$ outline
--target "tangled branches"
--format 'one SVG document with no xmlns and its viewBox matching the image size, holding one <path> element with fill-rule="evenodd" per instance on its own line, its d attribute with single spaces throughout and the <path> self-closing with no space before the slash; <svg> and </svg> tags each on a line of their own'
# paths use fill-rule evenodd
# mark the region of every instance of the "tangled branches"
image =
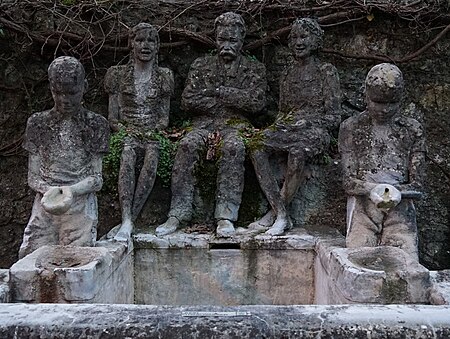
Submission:
<svg viewBox="0 0 450 339">
<path fill-rule="evenodd" d="M 173 48 L 192 42 L 208 48 L 214 47 L 212 26 L 213 18 L 226 10 L 234 10 L 244 15 L 249 26 L 248 43 L 245 47 L 248 51 L 252 51 L 286 35 L 290 29 L 289 23 L 296 17 L 302 16 L 316 17 L 323 27 L 341 25 L 351 22 L 370 19 L 374 13 L 395 16 L 410 23 L 411 30 L 422 31 L 443 25 L 442 32 L 419 50 L 402 58 L 394 58 L 376 55 L 349 55 L 335 50 L 324 50 L 326 52 L 345 57 L 385 61 L 406 62 L 417 57 L 446 34 L 450 28 L 450 15 L 445 1 L 419 0 L 294 0 L 288 1 L 266 0 L 253 1 L 233 0 L 208 1 L 204 0 L 186 1 L 161 1 L 151 0 L 143 1 L 131 0 L 118 2 L 105 0 L 25 0 L 19 1 L 5 0 L 0 7 L 0 26 L 9 33 L 25 37 L 32 43 L 40 43 L 41 51 L 51 49 L 54 54 L 63 53 L 78 56 L 81 60 L 91 59 L 101 51 L 111 51 L 118 53 L 127 51 L 127 32 L 129 27 L 141 21 L 148 21 L 159 27 L 163 48 Z"/>
</svg>

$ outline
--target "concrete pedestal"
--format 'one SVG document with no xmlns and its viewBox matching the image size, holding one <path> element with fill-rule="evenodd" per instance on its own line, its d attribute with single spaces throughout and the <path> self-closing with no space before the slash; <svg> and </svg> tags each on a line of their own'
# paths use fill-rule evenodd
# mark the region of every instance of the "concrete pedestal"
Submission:
<svg viewBox="0 0 450 339">
<path fill-rule="evenodd" d="M 96 247 L 44 246 L 18 261 L 10 268 L 10 279 L 12 302 L 45 303 L 132 303 L 134 298 L 133 265 L 133 257 L 132 252 L 128 252 L 124 244 L 109 242 L 98 242 Z"/>
<path fill-rule="evenodd" d="M 428 270 L 410 257 L 399 248 L 386 246 L 380 247 L 367 247 L 351 249 L 347 248 L 335 248 L 322 244 L 318 244 L 318 256 L 316 262 L 316 304 L 342 304 L 365 303 L 388 304 L 429 304 L 429 300 L 431 285 L 430 275 Z"/>
</svg>

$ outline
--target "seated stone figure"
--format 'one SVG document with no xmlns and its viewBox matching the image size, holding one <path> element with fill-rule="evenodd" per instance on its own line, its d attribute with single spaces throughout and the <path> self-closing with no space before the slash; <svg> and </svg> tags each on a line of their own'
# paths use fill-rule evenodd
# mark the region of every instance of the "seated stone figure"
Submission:
<svg viewBox="0 0 450 339">
<path fill-rule="evenodd" d="M 151 24 L 141 23 L 131 29 L 129 35 L 129 44 L 131 48 L 130 62 L 126 65 L 114 66 L 109 69 L 105 78 L 105 88 L 109 96 L 109 120 L 113 130 L 118 130 L 118 123 L 126 127 L 129 133 L 124 142 L 120 167 L 118 187 L 122 216 L 122 224 L 114 239 L 118 240 L 128 240 L 133 230 L 134 223 L 142 209 L 153 187 L 155 181 L 159 156 L 159 142 L 152 140 L 151 132 L 166 128 L 169 122 L 170 98 L 173 93 L 174 85 L 173 73 L 167 68 L 158 67 L 159 36 L 157 31 Z M 136 183 L 135 172 L 138 149 L 144 152 L 144 160 Z"/>
<path fill-rule="evenodd" d="M 173 167 L 171 188 L 172 198 L 168 220 L 156 229 L 157 236 L 174 232 L 182 223 L 190 220 L 192 215 L 195 178 L 193 173 L 200 157 L 200 152 L 206 150 L 208 136 L 213 134 L 222 138 L 219 154 L 215 216 L 217 223 L 217 235 L 222 236 L 231 236 L 235 231 L 233 222 L 237 220 L 244 183 L 245 146 L 238 134 L 239 128 L 249 124 L 248 117 L 262 110 L 265 105 L 265 94 L 266 88 L 265 67 L 260 62 L 249 60 L 240 54 L 246 31 L 244 20 L 240 15 L 230 12 L 220 15 L 215 21 L 216 43 L 219 55 L 197 58 L 191 66 L 182 96 L 182 105 L 185 110 L 192 113 L 193 129 L 180 142 Z"/>
<path fill-rule="evenodd" d="M 300 18 L 293 23 L 289 38 L 289 46 L 294 57 L 294 62 L 287 69 L 280 79 L 279 113 L 274 124 L 262 132 L 252 149 L 251 158 L 261 187 L 271 207 L 270 211 L 261 219 L 249 225 L 249 231 L 262 231 L 267 230 L 268 235 L 279 235 L 292 226 L 287 209 L 303 180 L 305 164 L 313 158 L 327 149 L 330 141 L 330 129 L 337 128 L 340 121 L 340 102 L 341 94 L 338 73 L 333 65 L 321 62 L 315 55 L 321 46 L 323 38 L 323 32 L 317 22 L 308 18 Z M 281 190 L 268 160 L 274 155 L 287 154 L 287 166 Z"/>
<path fill-rule="evenodd" d="M 28 184 L 36 193 L 31 216 L 25 230 L 19 255 L 20 259 L 43 245 L 63 245 L 92 246 L 96 239 L 97 213 L 97 203 L 95 192 L 102 188 L 102 155 L 108 151 L 109 131 L 107 120 L 101 116 L 89 111 L 82 106 L 82 98 L 86 89 L 85 72 L 83 67 L 77 59 L 65 56 L 57 58 L 49 65 L 48 72 L 51 92 L 54 100 L 54 107 L 47 111 L 35 113 L 28 119 L 25 136 L 24 147 L 29 153 Z"/>
<path fill-rule="evenodd" d="M 367 110 L 348 119 L 341 124 L 339 136 L 339 148 L 342 158 L 343 180 L 344 188 L 349 197 L 347 203 L 347 232 L 346 241 L 347 247 L 352 247 L 388 245 L 399 247 L 418 260 L 416 219 L 413 199 L 422 196 L 419 192 L 424 173 L 424 164 L 426 151 L 424 133 L 421 125 L 414 119 L 400 116 L 400 103 L 404 88 L 403 76 L 400 70 L 392 64 L 383 63 L 375 66 L 369 72 L 366 79 L 366 96 Z"/>
</svg>

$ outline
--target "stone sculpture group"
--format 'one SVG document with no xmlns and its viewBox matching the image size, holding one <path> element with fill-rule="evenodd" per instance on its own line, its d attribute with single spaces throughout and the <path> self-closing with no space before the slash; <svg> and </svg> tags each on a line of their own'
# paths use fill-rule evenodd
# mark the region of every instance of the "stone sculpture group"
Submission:
<svg viewBox="0 0 450 339">
<path fill-rule="evenodd" d="M 83 108 L 82 97 L 86 87 L 83 66 L 73 57 L 61 57 L 54 60 L 48 70 L 51 90 L 55 104 L 51 110 L 34 114 L 28 120 L 24 147 L 29 153 L 29 185 L 36 193 L 32 214 L 26 229 L 20 252 L 21 258 L 43 245 L 54 244 L 92 246 L 96 237 L 97 211 L 95 192 L 102 187 L 101 158 L 108 151 L 109 127 L 115 131 L 126 125 L 128 134 L 124 142 L 118 183 L 122 222 L 115 237 L 117 241 L 129 240 L 136 220 L 154 185 L 159 155 L 159 144 L 152 134 L 168 127 L 171 97 L 174 90 L 174 77 L 171 70 L 158 66 L 159 35 L 151 24 L 141 23 L 131 29 L 129 34 L 130 60 L 127 65 L 111 67 L 106 74 L 105 89 L 109 96 L 109 126 L 106 119 Z M 218 237 L 231 237 L 236 233 L 235 226 L 242 198 L 246 147 L 239 133 L 242 129 L 251 127 L 250 120 L 265 108 L 267 86 L 265 65 L 241 55 L 246 31 L 244 20 L 239 14 L 228 12 L 219 16 L 214 23 L 217 54 L 196 59 L 191 66 L 181 100 L 182 108 L 192 116 L 193 128 L 180 141 L 173 166 L 171 188 L 171 203 L 167 220 L 156 228 L 156 236 L 163 236 L 173 233 L 192 219 L 196 180 L 194 171 L 208 147 L 208 140 L 220 140 L 215 207 L 216 233 Z M 347 247 L 390 245 L 400 247 L 417 260 L 417 230 L 413 200 L 421 197 L 420 189 L 424 170 L 425 145 L 423 128 L 416 120 L 401 116 L 400 107 L 404 86 L 401 70 L 391 64 L 379 64 L 370 70 L 366 79 L 366 112 L 348 118 L 340 125 L 338 146 L 341 155 L 344 189 L 348 196 L 347 211 Z M 269 211 L 260 219 L 250 224 L 242 233 L 280 236 L 293 226 L 287 208 L 304 180 L 305 166 L 328 149 L 332 131 L 337 129 L 341 121 L 341 94 L 338 73 L 333 65 L 320 61 L 317 56 L 323 42 L 323 32 L 316 20 L 301 18 L 294 21 L 289 37 L 289 46 L 294 60 L 280 77 L 279 112 L 273 124 L 257 134 L 249 152 L 260 186 L 270 205 Z M 286 159 L 286 169 L 281 184 L 276 179 L 270 161 L 274 156 Z M 141 154 L 144 160 L 141 168 L 136 172 L 137 158 Z"/>
</svg>

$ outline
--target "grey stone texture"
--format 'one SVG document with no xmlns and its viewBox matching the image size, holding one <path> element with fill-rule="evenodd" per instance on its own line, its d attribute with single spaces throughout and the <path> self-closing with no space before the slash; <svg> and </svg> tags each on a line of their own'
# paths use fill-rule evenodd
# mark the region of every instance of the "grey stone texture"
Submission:
<svg viewBox="0 0 450 339">
<path fill-rule="evenodd" d="M 47 110 L 51 103 L 50 94 L 44 81 L 47 68 L 53 57 L 56 46 L 36 41 L 32 43 L 26 36 L 3 26 L 4 36 L 1 42 L 3 56 L 0 60 L 0 152 L 2 156 L 0 163 L 0 267 L 10 267 L 16 260 L 24 229 L 28 221 L 35 194 L 27 185 L 27 159 L 13 147 L 24 132 L 29 113 Z M 448 34 L 413 60 L 399 64 L 405 78 L 405 94 L 401 112 L 421 122 L 427 134 L 427 182 L 423 188 L 424 199 L 415 203 L 419 228 L 419 253 L 421 262 L 431 269 L 448 268 L 450 261 L 450 230 L 448 226 L 449 202 L 447 190 L 442 188 L 449 186 L 450 142 L 448 106 L 450 102 L 450 42 Z M 424 31 L 401 17 L 382 11 L 371 20 L 345 21 L 338 25 L 328 25 L 332 20 L 322 27 L 325 31 L 323 49 L 319 56 L 321 61 L 335 65 L 338 71 L 343 95 L 342 120 L 364 109 L 364 83 L 367 72 L 378 60 L 345 57 L 345 55 L 368 56 L 386 55 L 390 57 L 400 58 L 419 49 L 436 36 L 442 25 L 435 22 L 437 28 Z M 160 33 L 162 43 L 159 55 L 159 65 L 174 70 L 175 95 L 171 103 L 171 118 L 173 123 L 179 123 L 189 117 L 180 107 L 180 99 L 190 66 L 196 58 L 212 52 L 210 46 L 189 38 L 187 43 L 177 33 L 179 29 L 185 29 L 213 38 L 213 24 L 218 11 L 197 11 L 198 6 L 221 6 L 221 2 L 196 4 L 166 25 L 168 18 L 167 13 L 181 13 L 190 3 L 178 0 L 172 0 L 154 5 L 150 11 L 135 8 L 126 0 L 124 7 L 110 7 L 121 12 L 121 19 L 129 28 L 145 20 L 164 27 Z M 345 212 L 346 196 L 343 192 L 335 143 L 332 138 L 330 151 L 323 157 L 327 164 L 321 164 L 309 175 L 291 204 L 290 215 L 296 225 L 320 226 L 330 225 L 345 233 Z M 103 77 L 108 67 L 117 65 L 128 57 L 126 30 L 112 18 L 106 22 L 95 23 L 89 26 L 95 33 L 105 28 L 120 27 L 120 35 L 106 42 L 120 47 L 114 52 L 107 48 L 97 49 L 92 61 L 83 61 L 89 81 L 90 89 L 84 97 L 86 108 L 107 115 L 108 96 L 103 91 Z M 282 34 L 262 47 L 245 51 L 265 64 L 269 86 L 268 97 L 268 115 L 274 117 L 278 111 L 279 79 L 285 66 L 291 64 L 291 54 L 287 46 L 287 34 Z M 53 8 L 32 8 L 25 6 L 4 6 L 3 19 L 15 18 L 19 22 L 26 18 L 30 28 L 53 30 L 55 26 L 67 27 L 67 32 L 84 34 L 77 22 L 68 18 L 47 15 Z M 292 23 L 292 16 L 281 15 L 282 7 L 275 7 L 255 17 L 243 10 L 248 32 L 243 47 Z M 260 200 L 262 193 L 257 190 L 256 178 L 247 159 L 246 180 L 237 226 L 247 225 L 261 216 L 266 207 L 266 202 Z M 160 224 L 166 218 L 170 199 L 170 190 L 160 186 L 157 179 L 151 195 L 138 220 L 137 227 Z M 99 217 L 98 231 L 101 236 L 120 222 L 121 213 L 118 199 L 114 192 L 102 191 L 99 196 Z M 299 8 L 306 8 L 313 16 L 335 18 L 332 6 L 324 8 L 312 0 L 295 2 Z M 230 10 L 253 6 L 253 2 L 227 2 Z M 86 45 L 81 44 L 78 49 L 84 55 Z M 203 220 L 198 214 L 193 216 L 196 222 Z M 420 8 L 423 2 L 417 5 L 410 3 L 414 9 Z M 60 6 L 65 12 L 70 6 Z M 434 6 L 427 6 L 427 10 L 434 10 Z M 397 6 L 399 1 L 389 1 Z M 213 213 L 213 206 L 206 211 Z M 437 5 L 443 1 L 431 1 Z"/>
<path fill-rule="evenodd" d="M 347 208 L 347 247 L 355 247 L 385 245 L 400 247 L 418 261 L 416 213 L 413 200 L 421 197 L 422 183 L 425 170 L 425 156 L 426 152 L 424 131 L 420 123 L 414 119 L 403 116 L 400 109 L 400 101 L 403 95 L 404 87 L 403 75 L 395 65 L 385 63 L 374 66 L 369 72 L 366 79 L 366 94 L 367 110 L 342 122 L 339 134 L 339 148 L 342 160 L 343 180 L 344 189 L 348 195 Z"/>
<path fill-rule="evenodd" d="M 348 248 L 340 248 L 324 243 L 317 246 L 317 255 L 315 263 L 315 304 L 361 304 L 365 303 L 380 304 L 429 304 L 432 285 L 428 270 L 400 249 L 391 246 Z"/>
<path fill-rule="evenodd" d="M 134 297 L 133 265 L 134 267 L 133 253 L 127 250 L 127 246 L 117 242 L 97 242 L 100 247 L 47 246 L 42 247 L 15 263 L 10 270 L 11 302 L 39 303 L 133 303 Z"/>
<path fill-rule="evenodd" d="M 210 235 L 194 235 L 176 232 L 163 238 L 148 234 L 138 234 L 135 238 L 135 302 L 139 304 L 170 305 L 237 305 L 260 304 L 275 305 L 298 304 L 312 304 L 314 300 L 314 267 L 316 238 L 308 234 L 301 228 L 287 236 L 273 237 L 266 235 L 259 235 L 255 237 L 237 236 L 230 238 L 216 238 Z"/>
<path fill-rule="evenodd" d="M 266 234 L 279 235 L 293 226 L 288 213 L 288 208 L 300 186 L 305 180 L 306 164 L 311 162 L 314 158 L 328 150 L 330 139 L 330 132 L 340 124 L 340 116 L 341 94 L 337 69 L 331 64 L 322 62 L 317 58 L 317 54 L 323 41 L 323 32 L 317 22 L 308 18 L 301 18 L 294 21 L 289 37 L 289 46 L 294 57 L 292 64 L 286 69 L 280 78 L 280 87 L 279 112 L 274 123 L 256 136 L 251 146 L 251 157 L 259 183 L 271 207 L 271 211 L 258 221 L 251 224 L 248 228 L 256 230 L 263 230 L 269 228 Z M 280 189 L 275 172 L 270 162 L 270 156 L 280 157 L 287 154 L 287 162 Z"/>
<path fill-rule="evenodd" d="M 130 305 L 39 305 L 3 304 L 0 310 L 0 337 L 23 338 L 135 338 L 139 337 L 150 338 L 311 338 L 332 338 L 336 339 L 361 338 L 387 338 L 391 339 L 410 338 L 432 338 L 443 339 L 450 337 L 450 306 L 422 306 L 424 307 L 393 305 L 389 306 L 355 305 L 331 306 L 251 306 L 229 307 L 201 306 L 181 307 Z"/>
<path fill-rule="evenodd" d="M 10 291 L 9 282 L 10 278 L 9 269 L 1 269 L 0 272 L 0 303 L 6 303 L 10 302 Z"/>
<path fill-rule="evenodd" d="M 28 184 L 36 193 L 31 216 L 25 229 L 19 257 L 23 257 L 44 245 L 67 245 L 90 246 L 96 241 L 98 214 L 95 192 L 100 190 L 102 183 L 102 155 L 108 151 L 109 128 L 105 118 L 84 108 L 81 102 L 87 86 L 84 68 L 78 60 L 72 57 L 59 57 L 52 62 L 48 70 L 48 74 L 54 105 L 52 109 L 34 114 L 28 119 L 23 146 L 29 153 Z"/>
<path fill-rule="evenodd" d="M 244 21 L 240 15 L 230 12 L 220 15 L 215 21 L 215 28 L 217 55 L 198 58 L 191 65 L 182 96 L 182 107 L 192 115 L 193 129 L 180 142 L 173 167 L 171 188 L 172 196 L 171 206 L 168 215 L 169 219 L 157 228 L 157 234 L 161 235 L 173 233 L 181 224 L 191 220 L 193 211 L 194 187 L 196 183 L 194 172 L 202 155 L 207 156 L 208 140 L 216 139 L 215 151 L 218 155 L 217 191 L 215 195 L 215 217 L 218 226 L 217 233 L 222 236 L 230 236 L 234 231 L 233 223 L 237 220 L 244 186 L 244 174 L 245 144 L 238 134 L 239 128 L 249 125 L 249 117 L 258 113 L 264 108 L 266 87 L 265 68 L 260 62 L 247 59 L 241 52 L 246 30 Z"/>
<path fill-rule="evenodd" d="M 174 90 L 174 83 L 173 72 L 167 68 L 158 67 L 159 37 L 158 32 L 151 24 L 141 23 L 131 28 L 129 34 L 129 38 L 131 50 L 130 62 L 126 65 L 114 66 L 108 69 L 105 78 L 105 89 L 109 96 L 108 118 L 113 129 L 126 128 L 128 135 L 125 140 L 122 152 L 118 185 L 122 217 L 122 224 L 116 236 L 117 240 L 129 240 L 135 222 L 152 190 L 155 181 L 159 155 L 159 141 L 152 140 L 152 132 L 165 129 L 169 125 L 170 98 Z M 144 152 L 144 159 L 136 181 L 136 172 L 138 149 Z"/>
</svg>

